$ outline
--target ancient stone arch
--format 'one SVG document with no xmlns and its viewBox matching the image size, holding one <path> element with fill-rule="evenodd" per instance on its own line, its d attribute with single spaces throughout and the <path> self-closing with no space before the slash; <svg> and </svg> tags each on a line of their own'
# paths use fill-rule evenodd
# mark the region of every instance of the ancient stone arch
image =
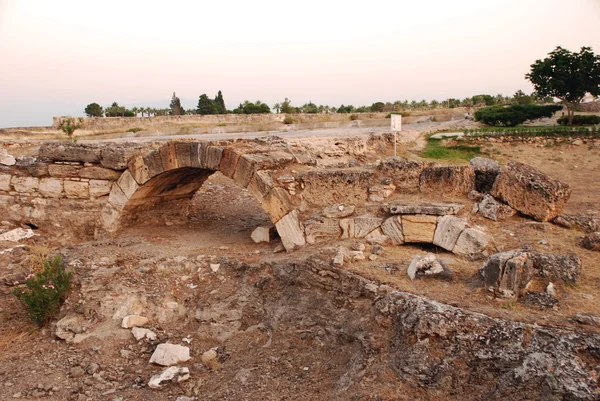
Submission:
<svg viewBox="0 0 600 401">
<path fill-rule="evenodd" d="M 262 206 L 271 220 L 277 227 L 286 249 L 304 245 L 304 235 L 294 235 L 303 231 L 298 220 L 297 204 L 284 189 L 273 186 L 272 171 L 284 169 L 296 159 L 292 154 L 283 150 L 266 151 L 254 148 L 221 145 L 204 142 L 169 142 L 149 152 L 132 157 L 127 164 L 127 168 L 113 186 L 101 216 L 101 229 L 107 233 L 114 233 L 127 224 L 128 215 L 137 208 L 184 198 L 191 198 L 211 174 L 217 171 L 232 179 L 243 188 L 247 188 Z"/>
</svg>

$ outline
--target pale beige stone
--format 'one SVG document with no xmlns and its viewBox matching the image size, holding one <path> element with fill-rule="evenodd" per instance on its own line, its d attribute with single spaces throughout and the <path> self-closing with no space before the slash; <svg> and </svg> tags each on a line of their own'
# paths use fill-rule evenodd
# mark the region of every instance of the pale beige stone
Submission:
<svg viewBox="0 0 600 401">
<path fill-rule="evenodd" d="M 404 241 L 409 243 L 414 242 L 432 243 L 437 224 L 437 216 L 421 215 L 403 215 L 401 218 Z"/>
<path fill-rule="evenodd" d="M 284 216 L 291 212 L 293 208 L 293 203 L 289 194 L 284 188 L 276 187 L 263 199 L 262 206 L 265 211 L 272 221 L 277 222 Z"/>
<path fill-rule="evenodd" d="M 381 225 L 383 219 L 377 217 L 371 216 L 358 216 L 360 217 L 350 218 L 340 220 L 340 226 L 342 230 L 342 238 L 363 238 L 368 234 Z"/>
<path fill-rule="evenodd" d="M 269 194 L 272 189 L 274 185 L 272 177 L 268 171 L 259 170 L 255 172 L 251 179 L 247 188 L 253 196 L 261 202 L 263 201 L 265 197 Z"/>
<path fill-rule="evenodd" d="M 77 165 L 72 165 L 66 164 L 68 165 L 58 164 L 50 164 L 48 167 L 48 172 L 51 177 L 62 178 L 69 178 L 78 177 L 78 174 L 81 167 Z"/>
<path fill-rule="evenodd" d="M 24 193 L 28 193 L 35 192 L 39 187 L 39 179 L 34 177 L 21 177 L 13 176 L 11 182 L 13 187 L 16 192 Z"/>
<path fill-rule="evenodd" d="M 100 180 L 95 180 L 93 179 L 89 181 L 89 189 L 91 197 L 98 197 L 105 196 L 110 194 L 113 183 L 112 181 Z"/>
<path fill-rule="evenodd" d="M 402 224 L 400 216 L 394 216 L 387 219 L 382 223 L 381 227 L 383 234 L 390 238 L 391 241 L 396 245 L 400 245 L 404 243 L 404 236 L 402 230 Z"/>
<path fill-rule="evenodd" d="M 79 177 L 83 178 L 92 179 L 109 180 L 113 181 L 118 179 L 121 174 L 120 172 L 114 170 L 96 166 L 89 167 L 84 167 L 80 169 L 78 173 Z"/>
<path fill-rule="evenodd" d="M 297 247 L 304 246 L 306 242 L 303 229 L 298 218 L 298 210 L 294 210 L 282 218 L 275 224 L 279 235 L 286 250 L 287 251 L 291 251 Z"/>
<path fill-rule="evenodd" d="M 121 176 L 117 182 L 117 184 L 121 189 L 125 195 L 128 199 L 132 197 L 134 193 L 138 190 L 139 186 L 135 180 L 130 172 L 127 169 Z"/>
<path fill-rule="evenodd" d="M 438 218 L 437 227 L 435 231 L 433 243 L 434 244 L 449 251 L 453 250 L 460 235 L 464 229 L 468 227 L 468 224 L 464 221 L 454 216 L 446 215 Z"/>
<path fill-rule="evenodd" d="M 149 167 L 145 164 L 143 156 L 139 155 L 131 159 L 128 164 L 128 169 L 130 173 L 138 184 L 142 185 L 150 179 L 148 168 Z"/>
<path fill-rule="evenodd" d="M 138 315 L 128 315 L 123 318 L 121 326 L 123 328 L 127 328 L 138 327 L 143 326 L 149 322 L 149 320 L 147 317 Z"/>
<path fill-rule="evenodd" d="M 473 228 L 466 228 L 460 235 L 452 252 L 459 255 L 466 256 L 476 256 L 485 250 L 489 242 L 487 235 L 481 231 Z"/>
<path fill-rule="evenodd" d="M 89 182 L 72 181 L 68 180 L 64 182 L 64 192 L 66 197 L 69 198 L 85 199 L 89 198 Z"/>
<path fill-rule="evenodd" d="M 252 240 L 256 243 L 266 242 L 267 243 L 271 241 L 275 232 L 275 226 L 258 226 L 251 234 Z"/>
<path fill-rule="evenodd" d="M 11 175 L 7 174 L 0 174 L 0 191 L 7 191 L 7 192 L 11 190 L 10 181 L 11 183 Z"/>
<path fill-rule="evenodd" d="M 39 186 L 39 191 L 42 196 L 52 198 L 57 198 L 61 197 L 63 190 L 63 180 L 55 178 L 41 178 Z"/>
</svg>

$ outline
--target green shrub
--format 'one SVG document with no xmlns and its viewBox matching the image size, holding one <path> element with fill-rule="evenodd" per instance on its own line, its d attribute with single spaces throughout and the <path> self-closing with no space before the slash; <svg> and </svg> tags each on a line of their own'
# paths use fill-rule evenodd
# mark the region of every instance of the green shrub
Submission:
<svg viewBox="0 0 600 401">
<path fill-rule="evenodd" d="M 24 305 L 31 320 L 41 327 L 44 324 L 57 313 L 65 299 L 70 286 L 70 281 L 72 273 L 66 271 L 61 256 L 55 256 L 52 258 L 44 260 L 42 269 L 38 272 L 29 274 L 23 282 L 15 282 L 16 287 L 13 293 L 20 301 Z"/>
<path fill-rule="evenodd" d="M 141 131 L 142 131 L 142 129 L 137 127 L 133 127 L 135 128 L 131 128 L 126 131 L 129 132 L 135 133 Z"/>
<path fill-rule="evenodd" d="M 468 161 L 477 156 L 481 155 L 481 147 L 479 146 L 458 145 L 448 146 L 444 146 L 441 140 L 437 139 L 429 139 L 425 147 L 421 153 L 421 157 L 431 159 L 458 160 L 463 160 Z"/>
<path fill-rule="evenodd" d="M 283 121 L 284 123 L 284 124 L 288 125 L 290 124 L 294 124 L 294 122 L 295 122 L 293 118 L 289 116 L 286 116 Z"/>
<path fill-rule="evenodd" d="M 600 116 L 596 115 L 574 115 L 573 118 L 572 125 L 578 125 L 576 126 L 585 125 L 595 125 L 600 124 Z M 562 125 L 567 125 L 568 121 L 567 116 L 563 116 L 556 121 Z"/>
<path fill-rule="evenodd" d="M 529 126 L 527 127 L 489 127 L 474 129 L 468 129 L 464 130 L 465 135 L 476 137 L 503 136 L 526 137 L 567 137 L 571 136 L 586 137 L 600 137 L 600 128 L 595 126 L 591 127 L 548 126 Z"/>
<path fill-rule="evenodd" d="M 349 117 L 349 118 L 351 121 L 355 121 L 358 120 L 358 115 L 356 114 L 351 114 Z"/>
<path fill-rule="evenodd" d="M 499 125 L 511 127 L 521 124 L 528 120 L 538 119 L 544 117 L 551 117 L 557 111 L 562 109 L 562 105 L 518 105 L 504 106 L 498 105 L 481 109 L 475 112 L 475 120 L 480 121 L 488 125 L 495 126 Z"/>
</svg>

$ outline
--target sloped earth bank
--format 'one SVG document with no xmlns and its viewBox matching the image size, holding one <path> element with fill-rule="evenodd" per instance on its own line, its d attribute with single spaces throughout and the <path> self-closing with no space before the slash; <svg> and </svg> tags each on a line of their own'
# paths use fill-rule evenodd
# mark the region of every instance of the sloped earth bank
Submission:
<svg viewBox="0 0 600 401">
<path fill-rule="evenodd" d="M 597 376 L 600 366 L 600 335 L 580 334 L 499 319 L 467 311 L 383 286 L 314 258 L 293 262 L 279 261 L 251 264 L 223 257 L 141 257 L 140 253 L 127 251 L 142 244 L 131 241 L 86 245 L 64 250 L 69 266 L 76 266 L 77 287 L 62 311 L 72 323 L 66 327 L 79 335 L 71 345 L 54 339 L 49 329 L 33 334 L 32 342 L 23 345 L 18 337 L 1 349 L 0 379 L 3 389 L 0 399 L 103 400 L 175 400 L 181 394 L 205 400 L 375 400 L 450 399 L 465 400 L 598 399 Z M 149 378 L 163 369 L 148 362 L 157 344 L 167 342 L 190 347 L 191 360 L 180 365 L 190 368 L 191 379 L 156 390 L 146 387 Z M 119 328 L 123 316 L 136 312 L 151 318 L 146 326 L 159 335 L 157 341 L 135 340 L 128 329 Z M 218 360 L 203 366 L 201 354 L 217 346 Z M 101 244 L 109 256 L 99 259 L 95 249 Z M 12 329 L 3 327 L 5 339 Z"/>
</svg>

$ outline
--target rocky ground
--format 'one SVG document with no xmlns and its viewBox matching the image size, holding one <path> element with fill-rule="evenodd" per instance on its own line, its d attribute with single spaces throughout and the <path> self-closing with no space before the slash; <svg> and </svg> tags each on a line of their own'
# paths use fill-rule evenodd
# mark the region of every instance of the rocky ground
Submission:
<svg viewBox="0 0 600 401">
<path fill-rule="evenodd" d="M 45 229 L 20 243 L 2 242 L 0 260 L 0 399 L 97 400 L 268 400 L 551 399 L 598 399 L 599 330 L 593 317 L 599 310 L 600 270 L 595 251 L 582 248 L 583 231 L 511 215 L 501 225 L 469 210 L 462 211 L 494 237 L 494 252 L 526 247 L 532 251 L 561 254 L 575 253 L 583 262 L 579 284 L 565 288 L 559 304 L 546 310 L 490 296 L 477 272 L 485 260 L 466 260 L 432 246 L 380 247 L 352 241 L 308 247 L 290 254 L 277 252 L 278 242 L 255 244 L 249 236 L 256 227 L 268 223 L 268 218 L 253 198 L 220 174 L 213 175 L 197 194 L 185 220 L 148 220 L 126 229 L 117 239 L 73 244 Z M 593 224 L 600 190 L 595 179 L 600 156 L 599 149 L 565 144 L 554 148 L 504 144 L 489 145 L 501 162 L 510 159 L 526 162 L 572 185 L 574 192 L 565 210 L 571 216 L 586 215 Z M 12 293 L 12 283 L 23 278 L 39 256 L 59 251 L 74 274 L 74 286 L 56 322 L 40 330 L 30 323 Z M 175 359 L 182 381 L 151 389 L 151 378 L 167 368 L 150 361 L 159 345 L 168 343 L 188 348 Z M 435 253 L 453 272 L 452 280 L 411 280 L 406 272 L 414 256 Z M 331 266 L 339 245 L 361 250 L 364 258 L 337 268 Z M 157 337 L 135 339 L 139 331 L 122 327 L 124 318 L 133 314 L 149 318 L 142 325 Z M 575 316 L 593 316 L 583 322 Z M 15 227 L 5 224 L 2 231 Z M 408 156 L 412 149 L 401 149 Z"/>
</svg>

